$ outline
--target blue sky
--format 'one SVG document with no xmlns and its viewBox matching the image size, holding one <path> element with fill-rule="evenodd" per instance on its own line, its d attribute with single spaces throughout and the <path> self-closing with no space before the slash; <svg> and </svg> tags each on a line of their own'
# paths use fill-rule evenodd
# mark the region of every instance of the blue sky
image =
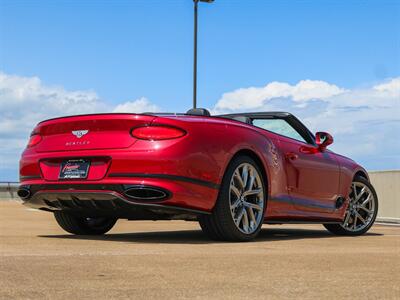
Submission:
<svg viewBox="0 0 400 300">
<path fill-rule="evenodd" d="M 145 96 L 161 106 L 167 102 L 170 109 L 181 111 L 190 107 L 192 70 L 192 0 L 82 1 L 1 1 L 1 68 L 7 73 L 39 77 L 48 84 L 61 84 L 68 89 L 93 89 L 106 101 L 117 102 Z M 200 8 L 199 59 L 199 100 L 202 106 L 211 106 L 225 92 L 242 86 L 261 85 L 274 80 L 294 83 L 303 79 L 315 79 L 327 81 L 345 87 L 359 86 L 389 77 L 399 76 L 400 70 L 400 3 L 396 1 L 278 1 L 252 0 L 248 1 L 216 0 L 212 5 L 202 4 Z"/>
<path fill-rule="evenodd" d="M 6 79 L 14 75 L 13 89 L 18 90 L 19 79 L 38 78 L 40 87 L 57 87 L 67 92 L 84 91 L 95 94 L 95 100 L 104 106 L 111 107 L 145 97 L 152 107 L 169 111 L 185 111 L 191 106 L 192 88 L 192 39 L 193 5 L 191 0 L 73 1 L 36 1 L 0 0 L 0 69 Z M 200 3 L 199 28 L 199 106 L 218 110 L 218 105 L 227 93 L 252 87 L 264 87 L 273 82 L 282 82 L 294 87 L 300 82 L 306 80 L 325 82 L 344 91 L 350 90 L 367 95 L 369 90 L 400 77 L 400 1 L 314 1 L 216 0 L 212 5 Z M 310 118 L 313 113 L 321 113 L 319 107 L 325 103 L 300 105 L 295 100 L 280 109 L 291 108 L 305 118 Z M 392 166 L 389 159 L 375 164 L 373 156 L 365 157 L 361 155 L 358 159 L 372 169 L 400 167 L 398 159 Z M 15 168 L 4 163 L 0 172 L 0 179 L 13 175 Z M 392 105 L 392 110 L 398 110 L 397 90 L 398 84 L 395 80 L 393 97 L 388 105 Z M 237 107 L 236 110 L 258 110 L 267 107 L 265 98 L 262 105 Z M 2 152 L 19 151 L 21 145 L 16 143 L 14 150 L 6 149 Z M 14 113 L 8 105 L 8 115 L 3 115 L 3 121 Z M 0 96 L 4 112 L 7 99 Z M 330 88 L 329 98 L 339 95 Z M 399 123 L 395 116 L 390 116 L 396 127 Z M 299 97 L 289 93 L 277 97 Z M 317 100 L 324 97 L 318 93 L 313 96 Z M 366 100 L 367 107 L 376 100 Z M 387 118 L 386 112 L 382 112 L 382 120 Z M 379 149 L 372 155 L 379 155 Z M 357 110 L 364 105 L 359 103 Z"/>
</svg>

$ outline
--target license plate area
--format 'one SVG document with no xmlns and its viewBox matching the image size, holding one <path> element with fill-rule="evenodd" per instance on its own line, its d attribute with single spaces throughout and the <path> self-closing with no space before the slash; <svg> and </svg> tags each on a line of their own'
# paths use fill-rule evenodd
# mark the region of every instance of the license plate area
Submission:
<svg viewBox="0 0 400 300">
<path fill-rule="evenodd" d="M 60 168 L 59 179 L 85 179 L 87 178 L 90 165 L 90 161 L 85 159 L 70 159 L 72 160 L 67 160 L 62 162 Z"/>
</svg>

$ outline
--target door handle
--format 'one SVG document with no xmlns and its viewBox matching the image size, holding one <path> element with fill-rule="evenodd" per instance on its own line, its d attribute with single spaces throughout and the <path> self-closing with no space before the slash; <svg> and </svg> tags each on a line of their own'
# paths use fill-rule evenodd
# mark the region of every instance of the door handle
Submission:
<svg viewBox="0 0 400 300">
<path fill-rule="evenodd" d="M 287 159 L 291 160 L 295 160 L 299 157 L 298 156 L 296 153 L 292 152 L 287 152 L 289 153 L 285 153 L 287 154 L 285 155 Z"/>
</svg>

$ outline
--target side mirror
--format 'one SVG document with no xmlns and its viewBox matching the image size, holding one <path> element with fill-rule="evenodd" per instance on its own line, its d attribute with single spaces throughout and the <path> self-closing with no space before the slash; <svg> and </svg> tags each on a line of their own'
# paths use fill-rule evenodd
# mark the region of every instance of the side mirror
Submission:
<svg viewBox="0 0 400 300">
<path fill-rule="evenodd" d="M 316 140 L 316 144 L 317 144 L 320 151 L 324 151 L 327 147 L 329 145 L 333 143 L 333 138 L 329 133 L 325 132 L 318 132 L 315 134 Z"/>
</svg>

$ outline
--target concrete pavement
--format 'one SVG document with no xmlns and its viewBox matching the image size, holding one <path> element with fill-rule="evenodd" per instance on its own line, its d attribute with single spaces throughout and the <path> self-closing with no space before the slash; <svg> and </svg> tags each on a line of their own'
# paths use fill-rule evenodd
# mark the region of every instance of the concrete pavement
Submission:
<svg viewBox="0 0 400 300">
<path fill-rule="evenodd" d="M 249 243 L 218 243 L 208 240 L 201 232 L 197 223 L 179 221 L 137 222 L 119 221 L 113 230 L 107 235 L 99 237 L 78 237 L 66 234 L 58 226 L 50 213 L 31 210 L 14 201 L 0 201 L 0 298 L 62 299 L 147 298 L 219 298 L 244 299 L 248 298 L 271 299 L 376 299 L 400 299 L 400 227 L 375 225 L 368 235 L 360 237 L 337 237 L 330 234 L 320 225 L 299 225 L 265 226 L 257 240 Z"/>
</svg>

